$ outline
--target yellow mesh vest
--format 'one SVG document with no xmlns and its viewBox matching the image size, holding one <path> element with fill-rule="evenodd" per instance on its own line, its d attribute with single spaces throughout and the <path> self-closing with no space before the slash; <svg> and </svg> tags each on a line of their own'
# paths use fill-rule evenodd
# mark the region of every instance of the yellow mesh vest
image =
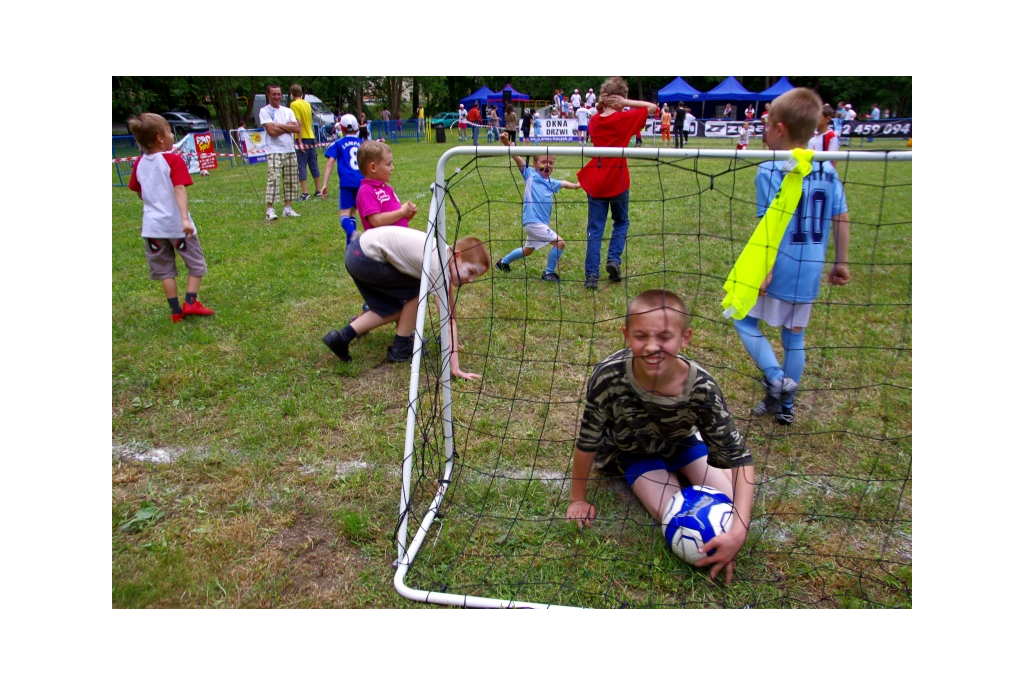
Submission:
<svg viewBox="0 0 1024 685">
<path fill-rule="evenodd" d="M 757 302 L 760 286 L 773 268 L 781 240 L 801 199 L 803 178 L 812 170 L 813 150 L 793 149 L 791 158 L 783 168 L 785 175 L 778 193 L 760 221 L 729 274 L 723 288 L 727 293 L 722 302 L 723 316 L 738 319 L 744 318 Z"/>
</svg>

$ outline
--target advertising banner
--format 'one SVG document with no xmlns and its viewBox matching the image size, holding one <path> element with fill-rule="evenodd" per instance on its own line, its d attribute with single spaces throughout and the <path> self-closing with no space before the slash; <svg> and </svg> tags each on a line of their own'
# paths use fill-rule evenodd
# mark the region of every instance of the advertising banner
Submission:
<svg viewBox="0 0 1024 685">
<path fill-rule="evenodd" d="M 235 133 L 237 133 L 238 144 L 242 153 L 250 164 L 258 163 L 266 161 L 266 139 L 263 130 L 238 129 Z"/>
<path fill-rule="evenodd" d="M 194 139 L 194 145 L 198 155 L 198 162 L 200 170 L 216 169 L 218 165 L 213 140 L 212 133 L 206 132 L 204 133 L 191 134 Z"/>
<path fill-rule="evenodd" d="M 189 134 L 181 138 L 183 139 L 173 145 L 173 151 L 180 155 L 184 158 L 190 174 L 199 173 L 200 168 L 194 140 L 193 134 Z"/>
</svg>

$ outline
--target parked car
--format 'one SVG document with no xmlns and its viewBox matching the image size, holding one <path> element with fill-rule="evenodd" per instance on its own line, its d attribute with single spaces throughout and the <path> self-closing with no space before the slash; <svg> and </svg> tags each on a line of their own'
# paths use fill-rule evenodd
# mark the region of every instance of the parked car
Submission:
<svg viewBox="0 0 1024 685">
<path fill-rule="evenodd" d="M 443 125 L 446 129 L 455 123 L 458 122 L 459 116 L 457 112 L 442 112 L 431 116 L 431 126 L 439 124 Z"/>
<path fill-rule="evenodd" d="M 183 104 L 174 107 L 172 111 L 188 112 L 202 119 L 211 120 L 210 111 L 206 106 L 200 105 L 193 105 Z"/>
<path fill-rule="evenodd" d="M 179 137 L 191 132 L 202 132 L 210 130 L 210 126 L 206 120 L 198 117 L 190 113 L 181 111 L 163 112 L 162 114 L 163 118 L 168 121 L 174 136 Z"/>
</svg>

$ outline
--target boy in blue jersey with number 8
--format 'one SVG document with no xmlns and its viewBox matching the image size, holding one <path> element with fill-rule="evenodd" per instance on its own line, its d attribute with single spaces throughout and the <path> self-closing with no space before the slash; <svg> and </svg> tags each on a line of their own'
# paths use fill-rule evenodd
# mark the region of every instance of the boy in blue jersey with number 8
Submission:
<svg viewBox="0 0 1024 685">
<path fill-rule="evenodd" d="M 805 365 L 804 333 L 809 321 L 813 302 L 818 297 L 831 228 L 834 224 L 836 235 L 835 258 L 828 277 L 830 285 L 845 286 L 851 278 L 847 261 L 850 236 L 847 201 L 839 176 L 831 163 L 812 162 L 812 171 L 803 180 L 801 200 L 781 240 L 773 267 L 761 287 L 757 303 L 744 318 L 733 322 L 741 341 L 764 375 L 767 396 L 752 410 L 755 415 L 773 414 L 780 425 L 790 425 L 794 419 L 793 403 Z M 769 109 L 764 138 L 772 150 L 788 150 L 807 147 L 821 116 L 823 103 L 815 92 L 806 88 L 795 88 L 776 98 Z M 762 218 L 779 191 L 784 177 L 786 160 L 761 162 L 755 179 L 757 215 Z M 758 329 L 762 319 L 772 327 L 780 327 L 784 358 L 780 365 L 769 341 Z"/>
<path fill-rule="evenodd" d="M 340 121 L 342 130 L 345 135 L 330 145 L 324 153 L 327 160 L 321 197 L 326 199 L 329 179 L 335 164 L 338 168 L 339 190 L 339 222 L 346 234 L 346 245 L 351 242 L 357 230 L 357 223 L 355 218 L 356 206 L 356 195 L 364 177 L 359 169 L 357 159 L 362 140 L 358 135 L 359 125 L 353 114 L 344 114 Z"/>
</svg>

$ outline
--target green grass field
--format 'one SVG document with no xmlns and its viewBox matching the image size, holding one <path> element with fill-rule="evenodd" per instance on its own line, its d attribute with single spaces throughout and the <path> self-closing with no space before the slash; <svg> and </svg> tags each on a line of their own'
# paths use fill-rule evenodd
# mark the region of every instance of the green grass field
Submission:
<svg viewBox="0 0 1024 685">
<path fill-rule="evenodd" d="M 824 285 L 807 334 L 808 359 L 794 425 L 786 429 L 747 413 L 761 393 L 758 371 L 720 312 L 721 284 L 756 223 L 752 164 L 708 159 L 663 163 L 632 161 L 631 224 L 624 284 L 602 283 L 595 293 L 582 288 L 587 197 L 580 191 L 560 192 L 552 226 L 569 242 L 560 267 L 562 286 L 541 282 L 546 250 L 462 289 L 458 298 L 462 366 L 485 379 L 453 382 L 456 464 L 440 533 L 436 523 L 405 581 L 418 589 L 585 606 L 911 607 L 911 164 L 839 163 L 851 207 L 853 284 L 843 289 Z M 358 311 L 361 301 L 343 266 L 345 238 L 338 224 L 335 187 L 328 201 L 296 203 L 301 219 L 263 220 L 265 165 L 221 167 L 189 189 L 190 206 L 210 268 L 200 297 L 217 315 L 173 325 L 159 284 L 149 280 L 140 238 L 141 202 L 127 188 L 113 187 L 112 606 L 122 607 L 421 607 L 395 593 L 392 583 L 410 367 L 382 363 L 394 328 L 377 329 L 352 345 L 353 363 L 341 364 L 319 340 Z M 674 558 L 653 523 L 620 480 L 596 480 L 591 490 L 601 518 L 583 533 L 563 522 L 567 491 L 562 479 L 568 470 L 586 382 L 593 364 L 622 346 L 621 319 L 630 296 L 653 286 L 681 292 L 694 313 L 694 338 L 687 353 L 716 376 L 754 455 L 757 472 L 753 527 L 729 587 Z M 495 259 L 519 245 L 521 180 L 507 159 L 466 160 L 448 165 L 447 238 L 473 234 L 485 240 Z M 413 529 L 435 489 L 441 454 L 434 385 L 439 348 L 431 342 L 422 380 Z M 394 146 L 396 191 L 420 207 L 412 226 L 425 229 L 436 160 L 450 144 L 400 142 Z M 560 156 L 554 176 L 571 180 L 582 160 Z M 904 141 L 877 141 L 863 149 L 906 149 Z"/>
</svg>

